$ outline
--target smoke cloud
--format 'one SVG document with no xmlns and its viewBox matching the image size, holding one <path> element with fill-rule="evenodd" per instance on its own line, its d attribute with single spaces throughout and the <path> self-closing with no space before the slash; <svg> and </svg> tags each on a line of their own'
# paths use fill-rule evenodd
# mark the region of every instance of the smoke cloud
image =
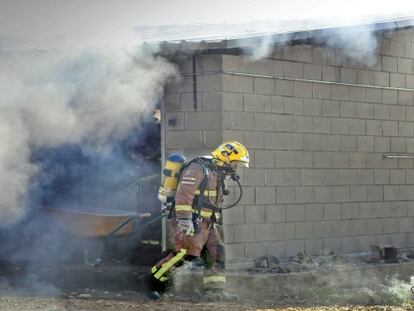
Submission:
<svg viewBox="0 0 414 311">
<path fill-rule="evenodd" d="M 8 225 L 22 217 L 26 211 L 29 186 L 42 170 L 42 162 L 33 162 L 33 154 L 42 149 L 56 149 L 75 145 L 79 145 L 83 153 L 106 155 L 113 154 L 113 143 L 126 138 L 137 126 L 144 117 L 149 115 L 162 94 L 164 82 L 175 75 L 175 68 L 164 60 L 143 49 L 131 51 L 108 50 L 70 51 L 27 51 L 0 53 L 0 216 L 0 225 Z"/>
</svg>

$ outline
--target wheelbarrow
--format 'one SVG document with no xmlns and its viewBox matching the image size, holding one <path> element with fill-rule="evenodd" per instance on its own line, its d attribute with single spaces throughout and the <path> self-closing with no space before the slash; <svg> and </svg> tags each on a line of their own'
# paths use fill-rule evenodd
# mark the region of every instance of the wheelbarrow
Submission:
<svg viewBox="0 0 414 311">
<path fill-rule="evenodd" d="M 137 221 L 151 217 L 151 213 L 137 213 L 132 211 L 109 209 L 87 208 L 78 209 L 74 208 L 57 208 L 43 207 L 42 210 L 46 212 L 67 232 L 75 237 L 86 238 L 95 238 L 98 242 L 98 249 L 92 256 L 90 250 L 85 245 L 84 250 L 84 263 L 89 266 L 99 266 L 102 262 L 102 258 L 109 239 L 115 236 L 121 237 L 137 233 L 161 218 L 159 216 L 145 223 L 136 230 L 134 225 Z"/>
</svg>

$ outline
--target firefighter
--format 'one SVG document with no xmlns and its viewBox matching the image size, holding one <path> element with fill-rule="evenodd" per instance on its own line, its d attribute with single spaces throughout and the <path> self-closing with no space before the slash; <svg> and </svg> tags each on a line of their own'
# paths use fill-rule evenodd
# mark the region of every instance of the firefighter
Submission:
<svg viewBox="0 0 414 311">
<path fill-rule="evenodd" d="M 208 156 L 197 158 L 185 165 L 180 174 L 178 187 L 175 197 L 175 206 L 172 212 L 172 234 L 175 250 L 158 262 L 152 269 L 152 275 L 151 279 L 153 292 L 150 297 L 156 299 L 160 297 L 159 292 L 165 290 L 165 285 L 171 281 L 171 268 L 181 264 L 185 261 L 190 261 L 193 266 L 205 265 L 203 280 L 204 298 L 209 301 L 234 300 L 238 297 L 224 292 L 225 278 L 224 272 L 225 258 L 224 247 L 219 229 L 222 222 L 222 215 L 220 206 L 227 191 L 225 187 L 225 180 L 227 176 L 238 177 L 235 173 L 239 166 L 249 167 L 249 155 L 247 149 L 242 144 L 235 141 L 230 141 L 222 144 Z"/>
</svg>

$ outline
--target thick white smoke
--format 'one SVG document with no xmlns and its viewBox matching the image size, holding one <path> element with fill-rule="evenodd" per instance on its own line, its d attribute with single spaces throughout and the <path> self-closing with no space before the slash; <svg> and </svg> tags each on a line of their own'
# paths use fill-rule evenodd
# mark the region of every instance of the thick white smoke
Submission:
<svg viewBox="0 0 414 311">
<path fill-rule="evenodd" d="M 151 113 L 155 104 L 162 94 L 164 82 L 175 75 L 175 67 L 164 60 L 144 51 L 129 53 L 119 50 L 96 50 L 92 51 L 64 51 L 0 53 L 0 225 L 6 225 L 14 222 L 25 213 L 27 191 L 31 180 L 40 169 L 30 162 L 32 150 L 44 147 L 58 147 L 70 144 L 86 144 L 98 149 L 103 147 L 110 141 L 123 138 L 138 125 L 142 117 Z"/>
</svg>

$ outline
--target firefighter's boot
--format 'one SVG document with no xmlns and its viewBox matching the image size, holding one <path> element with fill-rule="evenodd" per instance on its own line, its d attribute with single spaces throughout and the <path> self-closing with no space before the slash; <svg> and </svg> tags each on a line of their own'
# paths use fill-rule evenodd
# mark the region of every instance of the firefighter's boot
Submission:
<svg viewBox="0 0 414 311">
<path fill-rule="evenodd" d="M 239 297 L 238 295 L 229 293 L 224 291 L 220 289 L 206 289 L 205 292 L 204 296 L 204 300 L 208 302 L 235 302 L 239 301 Z"/>
</svg>

